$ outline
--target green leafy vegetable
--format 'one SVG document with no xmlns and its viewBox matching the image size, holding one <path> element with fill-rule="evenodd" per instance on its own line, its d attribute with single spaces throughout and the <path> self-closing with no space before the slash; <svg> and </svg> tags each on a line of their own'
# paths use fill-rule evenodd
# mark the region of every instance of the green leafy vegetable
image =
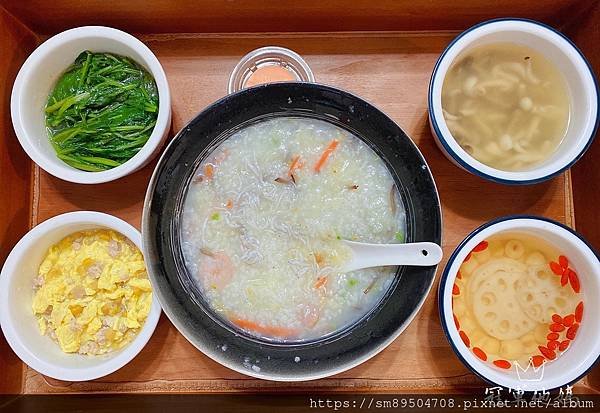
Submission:
<svg viewBox="0 0 600 413">
<path fill-rule="evenodd" d="M 59 158 L 68 164 L 78 169 L 95 172 L 110 169 L 120 165 L 135 155 L 146 143 L 155 125 L 158 112 L 158 91 L 155 81 L 147 71 L 127 57 L 104 53 L 94 53 L 86 51 L 81 53 L 58 81 L 48 99 L 45 110 L 46 114 L 46 126 L 53 146 Z"/>
<path fill-rule="evenodd" d="M 395 239 L 400 242 L 404 242 L 404 233 L 401 231 L 397 231 L 395 235 Z"/>
<path fill-rule="evenodd" d="M 352 278 L 348 280 L 348 285 L 351 287 L 357 286 L 358 282 L 356 279 L 352 279 Z"/>
<path fill-rule="evenodd" d="M 220 218 L 220 214 L 217 212 L 216 212 L 211 215 L 211 220 L 216 221 L 218 221 Z"/>
</svg>

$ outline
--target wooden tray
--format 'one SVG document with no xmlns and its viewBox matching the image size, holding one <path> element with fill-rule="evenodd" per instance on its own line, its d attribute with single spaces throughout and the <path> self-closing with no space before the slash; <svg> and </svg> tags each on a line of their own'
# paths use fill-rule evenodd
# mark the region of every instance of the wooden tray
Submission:
<svg viewBox="0 0 600 413">
<path fill-rule="evenodd" d="M 88 1 L 84 7 L 73 1 L 0 2 L 0 46 L 4 63 L 0 67 L 0 212 L 0 264 L 18 239 L 34 225 L 60 213 L 77 210 L 98 210 L 119 216 L 139 228 L 144 192 L 155 163 L 132 175 L 115 182 L 93 186 L 79 185 L 56 180 L 33 164 L 22 151 L 12 131 L 9 106 L 10 92 L 16 72 L 29 53 L 45 38 L 66 28 L 89 24 L 110 25 L 135 33 L 153 50 L 164 67 L 172 90 L 173 134 L 208 104 L 225 95 L 228 76 L 239 58 L 249 50 L 266 45 L 282 45 L 303 54 L 319 81 L 353 92 L 375 104 L 397 122 L 419 146 L 434 173 L 443 205 L 443 245 L 446 257 L 473 228 L 497 216 L 521 213 L 544 215 L 574 227 L 576 216 L 579 229 L 600 249 L 600 223 L 594 207 L 600 200 L 600 168 L 591 161 L 594 154 L 600 155 L 600 143 L 596 143 L 576 168 L 545 183 L 528 187 L 510 187 L 489 183 L 462 171 L 446 160 L 435 145 L 428 126 L 426 93 L 431 71 L 440 52 L 460 30 L 487 18 L 509 15 L 535 18 L 561 28 L 576 41 L 598 69 L 600 54 L 591 38 L 598 39 L 599 4 L 591 1 L 499 1 L 494 11 L 476 1 L 448 2 L 437 0 L 420 3 L 383 1 L 374 6 L 367 0 L 315 2 L 312 6 L 292 1 L 279 1 L 276 8 L 264 10 L 260 0 L 239 3 L 221 2 L 216 10 L 211 2 L 128 1 L 104 6 L 104 1 Z M 394 343 L 373 359 L 343 374 L 312 382 L 285 384 L 252 379 L 225 368 L 205 357 L 184 339 L 163 315 L 151 341 L 136 359 L 116 373 L 93 382 L 67 383 L 46 378 L 21 363 L 0 336 L 0 392 L 14 393 L 183 391 L 187 392 L 289 390 L 435 392 L 466 391 L 484 386 L 452 353 L 439 323 L 435 289 L 412 324 Z M 579 392 L 597 392 L 600 387 L 600 367 L 578 383 Z"/>
</svg>

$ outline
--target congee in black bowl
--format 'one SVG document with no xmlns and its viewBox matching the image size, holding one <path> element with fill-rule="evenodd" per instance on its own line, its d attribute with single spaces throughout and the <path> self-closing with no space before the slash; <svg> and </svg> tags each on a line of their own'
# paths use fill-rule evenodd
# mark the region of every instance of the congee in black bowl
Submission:
<svg viewBox="0 0 600 413">
<path fill-rule="evenodd" d="M 315 379 L 347 370 L 372 357 L 395 339 L 414 317 L 432 286 L 436 267 L 381 267 L 345 272 L 344 266 L 352 254 L 343 240 L 377 243 L 419 242 L 441 242 L 441 216 L 438 195 L 429 168 L 415 145 L 394 122 L 367 102 L 346 92 L 322 85 L 303 83 L 280 83 L 250 88 L 221 99 L 196 116 L 171 142 L 157 165 L 146 196 L 142 228 L 144 247 L 149 273 L 166 314 L 185 337 L 207 356 L 236 371 L 260 378 L 287 381 Z"/>
</svg>

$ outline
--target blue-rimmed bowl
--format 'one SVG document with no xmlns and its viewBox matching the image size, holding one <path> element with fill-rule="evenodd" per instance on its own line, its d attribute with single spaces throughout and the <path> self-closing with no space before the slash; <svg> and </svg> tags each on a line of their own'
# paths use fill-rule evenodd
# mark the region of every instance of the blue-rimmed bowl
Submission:
<svg viewBox="0 0 600 413">
<path fill-rule="evenodd" d="M 487 223 L 474 230 L 459 244 L 449 259 L 441 278 L 438 294 L 438 302 L 442 327 L 454 351 L 460 360 L 472 371 L 487 382 L 507 388 L 529 391 L 551 390 L 576 382 L 588 372 L 600 357 L 600 317 L 596 317 L 600 310 L 600 261 L 598 256 L 586 241 L 578 233 L 559 223 L 545 218 L 532 216 L 507 216 Z M 527 234 L 541 238 L 553 245 L 569 259 L 569 267 L 574 268 L 579 276 L 581 287 L 581 293 L 585 308 L 577 335 L 566 352 L 550 363 L 546 363 L 536 371 L 531 367 L 523 366 L 520 370 L 516 363 L 512 363 L 511 369 L 502 369 L 493 365 L 491 360 L 483 361 L 478 358 L 460 337 L 460 333 L 454 320 L 453 305 L 453 288 L 461 265 L 467 256 L 481 242 L 492 236 L 504 232 L 515 232 Z"/>
<path fill-rule="evenodd" d="M 597 83 L 590 65 L 580 51 L 567 37 L 550 27 L 538 22 L 530 20 L 509 18 L 486 21 L 469 28 L 454 39 L 441 54 L 434 68 L 430 82 L 428 100 L 430 126 L 436 142 L 448 159 L 464 170 L 491 181 L 506 184 L 533 184 L 550 179 L 573 165 L 585 152 L 592 143 L 598 124 L 598 90 Z M 456 58 L 472 48 L 486 44 L 501 42 L 515 43 L 529 47 L 541 53 L 558 68 L 565 78 L 571 99 L 571 113 L 569 125 L 565 137 L 551 158 L 527 171 L 503 171 L 481 163 L 466 152 L 453 137 L 446 123 L 442 112 L 441 95 L 444 78 Z"/>
</svg>

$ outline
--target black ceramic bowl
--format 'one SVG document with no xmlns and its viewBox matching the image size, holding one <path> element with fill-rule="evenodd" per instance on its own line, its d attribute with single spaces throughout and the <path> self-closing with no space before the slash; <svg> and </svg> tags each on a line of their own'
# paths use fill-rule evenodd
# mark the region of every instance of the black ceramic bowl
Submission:
<svg viewBox="0 0 600 413">
<path fill-rule="evenodd" d="M 283 381 L 297 381 L 321 378 L 347 370 L 369 359 L 390 344 L 407 326 L 423 303 L 433 283 L 436 267 L 400 267 L 388 292 L 373 310 L 349 327 L 318 340 L 292 343 L 279 343 L 250 336 L 220 319 L 204 301 L 185 267 L 180 244 L 179 224 L 182 206 L 188 185 L 197 166 L 217 145 L 236 131 L 258 121 L 278 116 L 297 116 L 321 119 L 346 129 L 366 142 L 386 162 L 400 190 L 407 217 L 406 242 L 427 241 L 441 243 L 441 214 L 438 194 L 429 168 L 416 146 L 390 118 L 362 99 L 343 91 L 322 85 L 303 83 L 279 83 L 247 89 L 219 100 L 198 115 L 180 131 L 166 149 L 154 172 L 146 196 L 142 225 L 143 247 L 149 274 L 164 311 L 181 333 L 204 354 L 227 367 L 254 377 Z"/>
</svg>

